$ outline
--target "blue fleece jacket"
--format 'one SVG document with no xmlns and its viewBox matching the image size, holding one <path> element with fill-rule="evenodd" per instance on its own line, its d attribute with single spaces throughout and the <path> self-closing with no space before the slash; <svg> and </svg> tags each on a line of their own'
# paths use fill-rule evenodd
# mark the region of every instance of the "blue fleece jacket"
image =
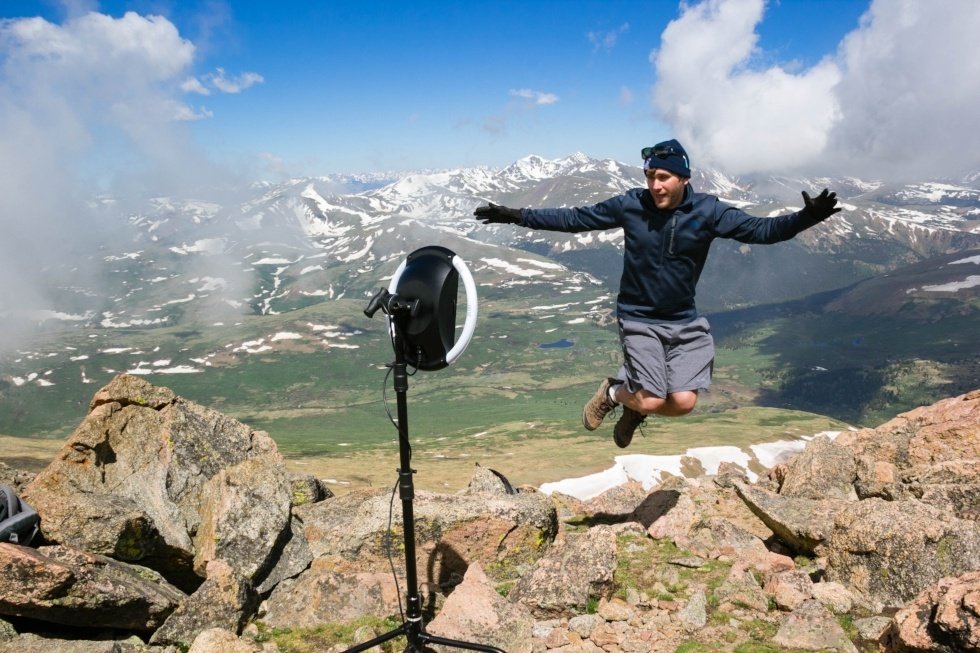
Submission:
<svg viewBox="0 0 980 653">
<path fill-rule="evenodd" d="M 697 318 L 695 302 L 696 286 L 705 264 L 711 242 L 717 238 L 733 239 L 744 243 L 767 244 L 785 241 L 819 222 L 803 211 L 775 218 L 757 218 L 722 202 L 716 196 L 695 192 L 688 186 L 680 206 L 672 210 L 662 211 L 656 208 L 648 189 L 637 188 L 590 207 L 547 209 L 521 209 L 522 226 L 534 229 L 574 232 L 623 228 L 625 237 L 625 253 L 617 307 L 619 318 L 653 323 L 690 321 Z"/>
</svg>

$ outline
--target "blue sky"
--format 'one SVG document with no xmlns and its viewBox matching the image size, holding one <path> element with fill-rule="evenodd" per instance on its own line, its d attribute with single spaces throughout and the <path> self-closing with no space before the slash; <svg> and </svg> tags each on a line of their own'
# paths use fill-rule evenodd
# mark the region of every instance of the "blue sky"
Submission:
<svg viewBox="0 0 980 653">
<path fill-rule="evenodd" d="M 694 164 L 715 165 L 733 174 L 804 170 L 818 174 L 901 175 L 894 163 L 909 146 L 932 148 L 922 162 L 949 174 L 978 164 L 977 147 L 961 153 L 980 130 L 975 114 L 980 91 L 976 66 L 980 6 L 973 0 L 947 0 L 943 13 L 915 0 L 750 0 L 658 1 L 280 2 L 223 0 L 43 1 L 4 0 L 0 5 L 0 88 L 9 98 L 0 108 L 0 130 L 25 133 L 14 126 L 23 119 L 38 138 L 50 137 L 48 157 L 84 168 L 81 179 L 105 184 L 165 169 L 176 179 L 200 167 L 261 178 L 481 165 L 502 166 L 530 153 L 556 158 L 577 152 L 635 163 L 639 147 L 676 136 L 689 148 Z M 936 114 L 953 80 L 973 76 Z M 11 149 L 0 155 L 20 159 L 33 155 Z M 46 47 L 64 41 L 67 55 Z"/>
</svg>

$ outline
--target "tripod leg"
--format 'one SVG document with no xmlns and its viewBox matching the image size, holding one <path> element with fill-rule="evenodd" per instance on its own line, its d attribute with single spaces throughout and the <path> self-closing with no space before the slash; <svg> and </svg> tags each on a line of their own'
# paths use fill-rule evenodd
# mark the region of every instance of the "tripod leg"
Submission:
<svg viewBox="0 0 980 653">
<path fill-rule="evenodd" d="M 423 632 L 419 635 L 419 639 L 425 643 L 438 644 L 466 650 L 479 651 L 490 653 L 507 653 L 501 649 L 492 646 L 462 641 L 450 639 L 428 634 Z"/>
<path fill-rule="evenodd" d="M 364 642 L 348 649 L 343 653 L 356 653 L 366 651 L 387 641 L 406 634 L 407 624 L 403 624 L 395 629 L 366 642 Z"/>
</svg>

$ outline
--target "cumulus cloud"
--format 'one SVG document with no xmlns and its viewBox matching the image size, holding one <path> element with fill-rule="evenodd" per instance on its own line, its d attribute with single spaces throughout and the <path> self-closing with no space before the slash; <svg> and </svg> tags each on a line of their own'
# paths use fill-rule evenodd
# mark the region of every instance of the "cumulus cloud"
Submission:
<svg viewBox="0 0 980 653">
<path fill-rule="evenodd" d="M 167 18 L 127 13 L 120 18 L 90 12 L 74 14 L 59 24 L 39 18 L 0 19 L 0 194 L 5 204 L 0 219 L 0 312 L 12 308 L 45 308 L 49 298 L 92 273 L 99 248 L 119 230 L 108 216 L 118 216 L 118 211 L 101 212 L 92 200 L 103 191 L 189 194 L 227 180 L 194 145 L 187 123 L 212 116 L 207 107 L 189 105 L 185 100 L 196 49 Z M 65 277 L 66 261 L 78 266 Z"/>
<path fill-rule="evenodd" d="M 878 171 L 885 175 L 913 178 L 932 174 L 949 175 L 980 170 L 980 79 L 980 11 L 975 0 L 950 0 L 939 5 L 904 0 L 888 2 L 877 0 L 862 18 L 860 27 L 845 38 L 838 53 L 843 78 L 835 90 L 842 116 L 831 132 L 827 160 L 842 166 L 851 160 L 863 170 Z"/>
<path fill-rule="evenodd" d="M 795 61 L 761 67 L 752 65 L 759 58 L 757 26 L 764 18 L 765 0 L 708 0 L 689 6 L 663 31 L 660 48 L 650 55 L 658 77 L 652 93 L 656 110 L 698 161 L 713 164 L 733 173 L 811 171 L 897 179 L 958 174 L 980 165 L 980 46 L 975 36 L 980 30 L 980 15 L 973 0 L 949 0 L 941 10 L 914 0 L 874 0 L 857 28 L 845 37 L 837 51 L 808 68 Z"/>
<path fill-rule="evenodd" d="M 676 135 L 697 160 L 713 163 L 733 172 L 743 173 L 797 166 L 801 156 L 810 157 L 824 149 L 829 131 L 839 115 L 839 108 L 831 90 L 840 80 L 839 70 L 829 61 L 795 75 L 777 66 L 762 70 L 746 69 L 745 64 L 756 50 L 758 37 L 754 29 L 763 16 L 764 0 L 708 0 L 686 9 L 679 18 L 671 22 L 662 34 L 661 47 L 653 56 L 658 81 L 654 91 L 654 101 L 665 121 L 673 126 Z"/>
<path fill-rule="evenodd" d="M 169 165 L 193 151 L 183 122 L 208 116 L 207 110 L 186 105 L 179 87 L 193 61 L 195 49 L 166 18 L 155 16 L 145 17 L 131 12 L 117 18 L 91 12 L 57 25 L 38 17 L 0 22 L 0 87 L 4 101 L 0 116 L 0 128 L 6 136 L 0 155 L 5 161 L 19 160 L 22 174 L 36 176 L 28 186 L 34 188 L 56 170 L 76 182 L 73 187 L 92 180 L 85 177 L 84 164 L 88 157 L 96 156 L 108 161 L 119 159 L 118 167 L 132 173 L 135 161 L 147 170 Z M 26 121 L 30 130 L 44 135 L 38 143 L 52 151 L 57 166 L 31 165 L 38 158 L 35 148 L 14 146 L 17 131 L 25 128 L 16 123 Z"/>
</svg>

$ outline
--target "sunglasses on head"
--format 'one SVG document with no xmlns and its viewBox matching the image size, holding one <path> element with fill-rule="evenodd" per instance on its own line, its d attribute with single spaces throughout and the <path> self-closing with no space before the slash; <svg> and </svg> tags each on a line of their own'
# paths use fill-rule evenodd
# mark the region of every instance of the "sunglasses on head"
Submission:
<svg viewBox="0 0 980 653">
<path fill-rule="evenodd" d="M 666 159 L 671 155 L 684 156 L 684 154 L 671 146 L 657 146 L 655 147 L 644 147 L 641 151 L 641 156 L 644 161 L 651 158 Z"/>
</svg>

